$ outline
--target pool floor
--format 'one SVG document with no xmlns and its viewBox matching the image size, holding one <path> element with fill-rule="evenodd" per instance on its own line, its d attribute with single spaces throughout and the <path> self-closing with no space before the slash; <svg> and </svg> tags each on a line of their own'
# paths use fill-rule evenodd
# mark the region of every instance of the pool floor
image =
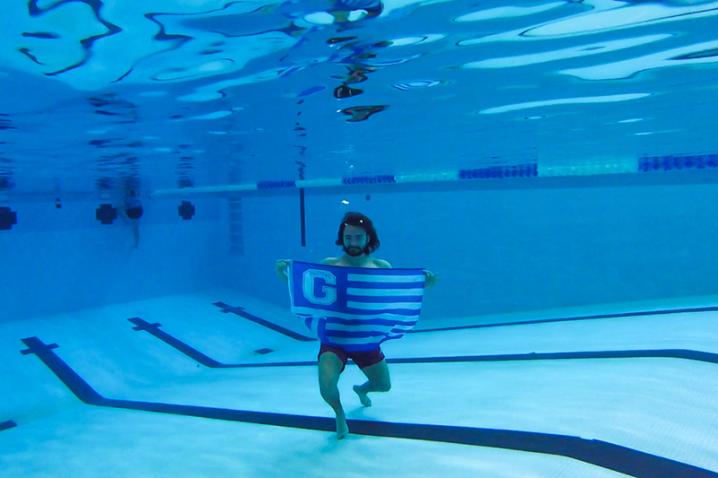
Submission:
<svg viewBox="0 0 718 478">
<path fill-rule="evenodd" d="M 366 380 L 359 369 L 350 363 L 338 384 L 351 431 L 347 439 L 337 440 L 333 431 L 333 413 L 319 396 L 315 365 L 318 342 L 302 338 L 307 334 L 287 310 L 232 291 L 211 291 L 190 295 L 173 296 L 0 324 L 0 355 L 6 371 L 2 384 L 4 401 L 0 423 L 0 476 L 263 476 L 450 476 L 515 477 L 718 476 L 718 416 L 714 409 L 718 378 L 718 315 L 711 303 L 626 309 L 620 315 L 543 313 L 488 322 L 479 316 L 419 324 L 418 332 L 383 345 L 392 376 L 392 391 L 372 394 L 373 407 L 362 407 L 351 386 Z"/>
</svg>

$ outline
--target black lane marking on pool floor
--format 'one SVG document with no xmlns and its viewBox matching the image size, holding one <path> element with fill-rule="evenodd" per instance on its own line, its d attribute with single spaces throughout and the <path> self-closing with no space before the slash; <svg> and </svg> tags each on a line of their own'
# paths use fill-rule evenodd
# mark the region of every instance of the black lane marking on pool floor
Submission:
<svg viewBox="0 0 718 478">
<path fill-rule="evenodd" d="M 649 358 L 663 358 L 692 360 L 718 364 L 718 354 L 681 349 L 594 351 L 572 352 L 537 353 L 455 356 L 404 358 L 396 358 L 386 359 L 387 363 L 405 364 L 410 363 L 478 362 L 549 360 L 585 359 Z M 134 324 L 133 331 L 146 331 L 201 364 L 210 368 L 239 368 L 262 367 L 309 366 L 316 365 L 317 361 L 277 362 L 234 364 L 227 364 L 219 362 L 160 329 L 161 324 L 148 322 L 138 317 L 127 319 Z"/>
<path fill-rule="evenodd" d="M 229 366 L 217 361 L 199 351 L 193 347 L 160 330 L 161 323 L 150 323 L 138 317 L 127 319 L 136 326 L 132 330 L 139 331 L 146 331 L 199 363 L 210 368 L 224 368 Z"/>
<path fill-rule="evenodd" d="M 496 429 L 360 420 L 347 420 L 351 433 L 381 437 L 430 441 L 514 450 L 567 457 L 639 478 L 718 478 L 718 473 L 691 465 L 600 440 L 590 440 L 574 436 Z M 99 406 L 197 417 L 332 432 L 335 425 L 331 418 L 161 403 L 104 398 L 52 351 L 58 345 L 43 343 L 37 336 L 21 339 L 28 348 L 20 352 L 25 355 L 34 354 L 84 403 Z"/>
<path fill-rule="evenodd" d="M 718 306 L 708 306 L 704 307 L 698 307 L 671 309 L 659 309 L 647 311 L 638 311 L 618 313 L 563 317 L 498 323 L 480 324 L 472 324 L 460 326 L 452 326 L 422 329 L 413 329 L 406 332 L 411 334 L 437 332 L 458 330 L 513 326 L 575 321 L 646 316 L 718 311 Z M 222 302 L 216 302 L 212 305 L 222 308 L 224 313 L 231 312 L 241 316 L 272 329 L 277 330 L 286 335 L 285 331 L 304 338 L 299 340 L 310 341 L 317 339 L 300 335 L 274 324 L 270 321 L 259 317 L 248 312 L 242 307 L 238 307 L 230 306 Z"/>
<path fill-rule="evenodd" d="M 621 313 L 591 315 L 555 318 L 522 321 L 499 323 L 482 324 L 444 327 L 424 329 L 414 329 L 407 332 L 409 333 L 421 333 L 446 331 L 510 326 L 529 325 L 548 323 L 574 321 L 602 319 L 619 318 L 686 313 L 694 313 L 701 312 L 718 311 L 718 307 L 714 306 L 703 307 L 672 309 L 662 309 L 647 311 L 641 311 Z"/>
<path fill-rule="evenodd" d="M 3 431 L 12 428 L 16 427 L 17 425 L 14 421 L 10 420 L 6 420 L 8 421 L 0 422 L 0 431 Z"/>
<path fill-rule="evenodd" d="M 244 318 L 296 340 L 305 342 L 316 341 L 317 339 L 297 333 L 293 331 L 280 326 L 269 321 L 261 318 L 246 311 L 244 308 L 240 307 L 231 306 L 220 301 L 212 303 L 216 306 L 221 309 L 223 313 L 232 313 Z"/>
</svg>

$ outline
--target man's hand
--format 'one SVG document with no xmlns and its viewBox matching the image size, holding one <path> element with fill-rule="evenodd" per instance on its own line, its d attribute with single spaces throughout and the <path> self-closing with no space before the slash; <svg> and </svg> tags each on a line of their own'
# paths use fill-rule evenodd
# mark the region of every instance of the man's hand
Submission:
<svg viewBox="0 0 718 478">
<path fill-rule="evenodd" d="M 286 280 L 288 279 L 288 274 L 287 270 L 290 264 L 291 260 L 287 259 L 281 259 L 276 261 L 275 266 L 275 270 L 278 276 L 279 277 Z"/>
<path fill-rule="evenodd" d="M 426 277 L 425 282 L 425 287 L 433 287 L 436 283 L 438 279 L 438 277 L 432 272 L 428 270 L 424 269 L 423 271 Z"/>
</svg>

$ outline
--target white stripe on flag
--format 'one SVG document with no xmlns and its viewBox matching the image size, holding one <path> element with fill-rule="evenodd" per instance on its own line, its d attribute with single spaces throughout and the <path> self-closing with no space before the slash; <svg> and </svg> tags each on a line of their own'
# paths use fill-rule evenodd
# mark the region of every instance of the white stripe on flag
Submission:
<svg viewBox="0 0 718 478">
<path fill-rule="evenodd" d="M 372 323 L 380 325 L 387 324 L 405 324 L 418 321 L 418 314 L 413 315 L 391 314 L 383 314 L 388 317 L 380 318 L 375 314 L 366 315 L 349 314 L 349 317 L 343 317 L 339 314 L 332 312 L 329 314 L 322 316 L 331 322 L 342 323 L 347 325 Z"/>
<path fill-rule="evenodd" d="M 361 302 L 347 301 L 347 307 L 356 309 L 367 310 L 393 310 L 397 309 L 420 310 L 422 305 L 421 302 L 407 302 L 385 303 L 369 303 Z"/>
<path fill-rule="evenodd" d="M 374 274 L 361 274 L 351 273 L 347 275 L 348 281 L 353 282 L 389 283 L 399 283 L 424 282 L 426 276 L 422 275 L 396 275 Z"/>
<path fill-rule="evenodd" d="M 355 296 L 423 296 L 424 290 L 420 288 L 408 289 L 376 289 L 354 288 L 347 288 L 347 294 Z"/>
<path fill-rule="evenodd" d="M 361 325 L 353 325 L 349 326 L 342 324 L 330 323 L 326 323 L 325 328 L 326 332 L 330 335 L 332 331 L 349 332 L 374 332 L 389 335 L 393 329 L 401 328 L 395 325 L 379 325 L 375 324 Z"/>
</svg>

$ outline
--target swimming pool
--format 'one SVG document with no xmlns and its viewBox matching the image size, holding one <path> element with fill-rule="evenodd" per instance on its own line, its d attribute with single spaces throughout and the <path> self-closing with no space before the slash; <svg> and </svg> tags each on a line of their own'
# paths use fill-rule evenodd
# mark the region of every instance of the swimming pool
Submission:
<svg viewBox="0 0 718 478">
<path fill-rule="evenodd" d="M 0 352 L 6 371 L 0 420 L 0 475 L 177 476 L 390 475 L 435 476 L 717 476 L 718 450 L 713 443 L 718 291 L 714 287 L 718 149 L 713 132 L 717 1 L 466 2 L 462 1 L 156 2 L 128 5 L 97 1 L 34 1 L 7 5 L 0 56 L 0 244 L 2 248 Z M 350 432 L 346 440 L 336 440 L 334 415 L 317 390 L 317 338 L 291 313 L 287 286 L 275 276 L 276 259 L 351 264 L 353 259 L 336 226 L 348 210 L 371 216 L 382 244 L 370 257 L 386 259 L 393 268 L 430 269 L 439 279 L 424 295 L 420 321 L 403 338 L 382 343 L 391 375 L 391 392 L 372 394 L 373 407 L 362 407 L 351 386 L 365 379 L 351 361 L 338 385 Z M 385 292 L 359 302 L 405 303 Z M 315 278 L 309 282 L 324 292 L 336 284 Z"/>
</svg>

